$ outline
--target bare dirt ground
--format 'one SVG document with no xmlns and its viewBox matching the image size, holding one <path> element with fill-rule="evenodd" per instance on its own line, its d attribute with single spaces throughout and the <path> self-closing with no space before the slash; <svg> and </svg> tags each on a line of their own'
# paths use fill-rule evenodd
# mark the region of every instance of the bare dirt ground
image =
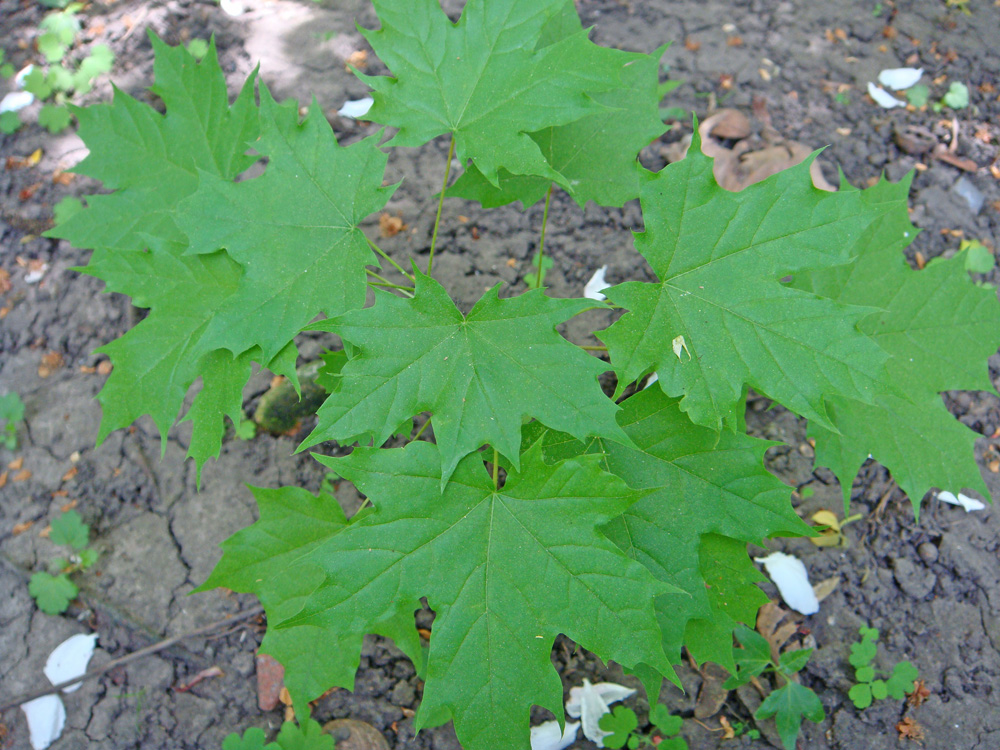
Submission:
<svg viewBox="0 0 1000 750">
<path fill-rule="evenodd" d="M 221 541 L 256 518 L 249 484 L 320 486 L 322 468 L 305 456 L 293 456 L 296 439 L 261 434 L 249 442 L 229 437 L 217 462 L 207 464 L 199 492 L 192 467 L 182 461 L 190 429 L 177 426 L 161 451 L 155 428 L 145 420 L 94 447 L 101 412 L 94 398 L 103 383 L 96 348 L 124 332 L 137 318 L 126 297 L 102 294 L 100 282 L 71 270 L 87 261 L 87 253 L 41 237 L 58 199 L 94 190 L 82 177 L 67 185 L 52 182 L 53 172 L 73 166 L 86 152 L 71 131 L 57 137 L 31 125 L 13 136 L 0 136 L 2 157 L 44 153 L 36 167 L 0 171 L 0 267 L 11 275 L 0 302 L 0 393 L 17 390 L 28 407 L 16 452 L 0 449 L 0 472 L 18 459 L 31 476 L 11 470 L 0 492 L 0 705 L 45 684 L 41 668 L 51 649 L 72 633 L 96 632 L 100 638 L 92 666 L 253 607 L 254 600 L 220 591 L 186 596 L 213 568 Z M 670 76 L 686 82 L 664 102 L 706 116 L 721 105 L 752 114 L 753 139 L 773 131 L 824 151 L 825 176 L 836 184 L 838 166 L 853 184 L 866 185 L 884 172 L 896 180 L 914 168 L 912 221 L 924 230 L 910 248 L 911 260 L 953 253 L 963 237 L 994 244 L 1000 234 L 1000 180 L 990 170 L 999 154 L 1000 3 L 970 0 L 967 15 L 939 0 L 880 2 L 580 0 L 577 6 L 598 42 L 646 52 L 673 41 L 665 57 Z M 1000 746 L 1000 514 L 992 509 L 971 513 L 930 499 L 919 523 L 884 470 L 870 463 L 853 486 L 851 511 L 865 517 L 845 530 L 851 547 L 818 549 L 805 539 L 773 544 L 803 557 L 814 581 L 837 576 L 840 585 L 799 629 L 818 649 L 802 676 L 826 707 L 827 720 L 805 726 L 800 748 L 866 750 L 898 747 L 902 703 L 888 699 L 859 712 L 846 696 L 854 674 L 846 659 L 860 623 L 881 628 L 880 665 L 909 659 L 932 690 L 926 704 L 910 712 L 926 733 L 923 748 L 991 750 Z M 91 3 L 84 12 L 83 44 L 108 43 L 117 55 L 112 80 L 125 91 L 151 102 L 152 56 L 147 27 L 173 43 L 214 34 L 234 90 L 257 63 L 275 95 L 307 103 L 314 94 L 344 141 L 375 133 L 375 127 L 337 117 L 336 109 L 367 90 L 344 66 L 345 56 L 365 46 L 353 23 L 376 26 L 374 13 L 363 0 L 255 0 L 235 19 L 208 1 L 132 2 Z M 229 731 L 280 725 L 281 711 L 258 710 L 254 655 L 265 627 L 258 617 L 123 666 L 65 696 L 67 729 L 52 748 L 216 749 Z M 442 252 L 434 268 L 461 304 L 467 305 L 499 280 L 521 286 L 537 244 L 542 208 L 485 210 L 452 199 L 444 204 Z M 547 279 L 555 296 L 578 296 L 593 270 L 607 263 L 611 282 L 648 276 L 628 233 L 642 226 L 638 207 L 580 210 L 564 195 L 555 196 L 546 246 L 557 262 Z M 337 690 L 315 705 L 316 719 L 350 717 L 372 723 L 393 748 L 458 748 L 450 725 L 414 735 L 411 716 L 423 688 L 411 665 L 389 642 L 367 641 L 354 694 Z M 101 560 L 80 580 L 82 595 L 64 617 L 40 613 L 27 592 L 27 579 L 57 552 L 40 533 L 68 502 L 91 524 Z M 389 180 L 406 179 L 389 206 L 409 227 L 382 245 L 393 253 L 426 253 L 447 146 L 437 142 L 390 157 Z M 770 468 L 803 492 L 794 496 L 803 514 L 840 506 L 840 489 L 828 471 L 813 469 L 802 421 L 754 401 L 748 419 L 754 433 L 786 443 L 770 452 Z M 957 112 L 883 110 L 867 99 L 866 86 L 884 67 L 922 66 L 938 99 L 952 80 L 969 84 L 972 106 Z M 704 676 L 687 666 L 681 672 L 686 691 L 665 690 L 669 708 L 688 717 L 681 732 L 694 749 L 769 747 L 767 738 L 724 740 L 718 719 L 747 720 L 753 697 L 732 693 L 716 715 L 693 721 Z M 993 394 L 946 394 L 955 415 L 983 435 L 976 452 L 995 497 L 1000 497 L 1000 475 L 988 469 L 1000 445 L 1000 402 Z M 0 43 L 18 68 L 39 57 L 32 46 L 44 8 L 30 0 L 0 0 Z M 624 679 L 587 655 L 557 645 L 554 658 L 568 688 L 586 677 Z M 905 127 L 923 127 L 934 142 L 957 144 L 949 161 L 903 150 Z M 29 748 L 24 715 L 13 709 L 0 716 L 0 748 Z M 643 153 L 644 164 L 657 170 L 691 124 L 683 121 Z M 978 214 L 953 187 L 964 176 L 986 197 Z M 246 389 L 246 411 L 251 415 L 270 378 L 263 372 Z M 223 672 L 187 691 L 176 689 L 213 664 Z M 49 264 L 41 282 L 28 284 L 26 263 L 33 260 Z M 111 85 L 105 80 L 86 100 L 109 99 Z M 315 356 L 319 345 L 307 342 L 303 355 Z M 642 697 L 628 703 L 644 714 Z M 994 385 L 1000 358 L 990 362 Z M 383 70 L 370 56 L 369 73 Z"/>
</svg>

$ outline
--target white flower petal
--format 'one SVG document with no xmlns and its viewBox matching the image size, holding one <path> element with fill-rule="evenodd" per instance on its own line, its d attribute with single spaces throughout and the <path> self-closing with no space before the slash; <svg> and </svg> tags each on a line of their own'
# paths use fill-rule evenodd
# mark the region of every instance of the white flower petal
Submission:
<svg viewBox="0 0 1000 750">
<path fill-rule="evenodd" d="M 20 111 L 30 105 L 34 102 L 34 95 L 29 92 L 23 91 L 17 91 L 6 94 L 0 102 L 0 113 L 11 111 L 12 112 Z"/>
<path fill-rule="evenodd" d="M 880 106 L 884 108 L 904 107 L 906 103 L 896 98 L 883 89 L 879 88 L 869 81 L 868 86 L 868 92 L 872 99 Z"/>
<path fill-rule="evenodd" d="M 564 732 L 560 732 L 558 721 L 552 720 L 530 728 L 530 735 L 531 750 L 563 750 L 576 740 L 580 722 L 566 723 Z"/>
<path fill-rule="evenodd" d="M 47 660 L 43 672 L 53 685 L 84 675 L 87 665 L 94 651 L 97 639 L 97 634 L 77 634 L 64 641 L 52 651 Z M 81 683 L 76 684 L 66 688 L 62 692 L 71 692 L 76 690 L 80 687 Z"/>
<path fill-rule="evenodd" d="M 16 73 L 14 80 L 15 86 L 18 90 L 23 88 L 25 78 L 34 70 L 34 64 L 29 64 Z"/>
<path fill-rule="evenodd" d="M 245 12 L 245 8 L 243 4 L 237 0 L 220 0 L 220 6 L 224 12 L 231 16 L 236 17 L 241 15 Z"/>
<path fill-rule="evenodd" d="M 65 724 L 66 714 L 65 708 L 61 698 L 58 694 L 52 694 L 35 699 L 21 705 L 27 719 L 31 746 L 36 750 L 45 750 L 60 736 Z"/>
<path fill-rule="evenodd" d="M 922 77 L 924 72 L 922 68 L 918 69 L 909 67 L 905 68 L 885 69 L 880 72 L 877 82 L 894 90 L 901 90 L 909 88 L 917 83 Z"/>
<path fill-rule="evenodd" d="M 338 110 L 338 114 L 342 116 L 354 119 L 358 119 L 367 114 L 373 104 L 373 100 L 370 96 L 357 100 L 349 100 Z"/>
<path fill-rule="evenodd" d="M 967 512 L 984 509 L 986 507 L 984 503 L 974 498 L 969 497 L 961 493 L 956 496 L 955 494 L 947 491 L 942 491 L 937 493 L 937 499 L 947 503 L 963 507 Z"/>
<path fill-rule="evenodd" d="M 583 297 L 587 298 L 602 301 L 606 299 L 605 295 L 600 292 L 608 288 L 612 285 L 605 281 L 605 274 L 607 270 L 607 265 L 604 265 L 596 271 L 584 287 Z"/>
<path fill-rule="evenodd" d="M 584 735 L 599 747 L 604 747 L 602 739 L 612 733 L 600 729 L 599 722 L 602 716 L 610 711 L 608 705 L 623 700 L 634 694 L 635 690 L 618 684 L 605 682 L 594 684 L 585 679 L 582 687 L 571 688 L 569 699 L 566 704 L 566 711 L 572 718 L 580 718 Z"/>
<path fill-rule="evenodd" d="M 768 575 L 777 587 L 782 598 L 789 607 L 803 614 L 808 615 L 816 613 L 819 609 L 819 603 L 812 587 L 809 582 L 807 570 L 801 560 L 791 555 L 779 552 L 775 552 L 763 558 L 755 558 L 755 561 L 763 565 Z"/>
<path fill-rule="evenodd" d="M 605 682 L 594 684 L 585 679 L 583 687 L 575 687 L 570 690 L 570 697 L 566 704 L 566 711 L 573 718 L 579 718 L 581 714 L 582 697 L 587 692 L 595 692 L 608 705 L 621 701 L 632 695 L 637 691 L 615 683 Z"/>
</svg>

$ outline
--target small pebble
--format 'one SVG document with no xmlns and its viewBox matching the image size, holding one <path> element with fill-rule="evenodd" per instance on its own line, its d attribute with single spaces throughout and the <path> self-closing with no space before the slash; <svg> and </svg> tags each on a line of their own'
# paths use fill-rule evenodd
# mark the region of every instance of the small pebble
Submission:
<svg viewBox="0 0 1000 750">
<path fill-rule="evenodd" d="M 921 559 L 928 565 L 936 562 L 938 555 L 938 550 L 937 546 L 930 542 L 924 542 L 918 546 L 917 551 Z"/>
</svg>

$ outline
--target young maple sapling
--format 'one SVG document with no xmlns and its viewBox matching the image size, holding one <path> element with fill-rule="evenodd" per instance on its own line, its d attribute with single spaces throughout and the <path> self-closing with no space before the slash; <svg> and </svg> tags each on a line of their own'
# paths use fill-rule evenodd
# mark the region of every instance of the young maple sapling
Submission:
<svg viewBox="0 0 1000 750">
<path fill-rule="evenodd" d="M 320 108 L 277 103 L 255 72 L 231 104 L 213 42 L 201 60 L 153 36 L 155 87 L 165 114 L 117 90 L 113 103 L 74 110 L 90 155 L 76 168 L 114 191 L 92 197 L 49 234 L 94 250 L 86 270 L 151 312 L 123 337 L 103 347 L 115 366 L 101 394 L 101 439 L 148 413 L 165 438 L 200 380 L 184 418 L 192 423 L 188 453 L 200 469 L 223 449 L 226 421 L 241 422 L 244 388 L 256 363 L 298 385 L 296 337 L 304 330 L 334 334 L 342 345 L 319 373 L 327 392 L 314 429 L 298 450 L 322 445 L 318 460 L 367 498 L 349 519 L 327 484 L 316 495 L 301 487 L 252 488 L 261 518 L 225 542 L 221 561 L 200 590 L 221 586 L 258 595 L 269 617 L 262 650 L 281 662 L 298 717 L 331 686 L 353 687 L 365 634 L 388 636 L 412 660 L 425 683 L 416 728 L 451 722 L 466 750 L 527 750 L 532 704 L 563 716 L 563 689 L 550 660 L 553 641 L 561 634 L 640 677 L 653 704 L 685 647 L 697 662 L 714 661 L 737 673 L 731 634 L 766 602 L 746 546 L 772 536 L 813 534 L 789 504 L 790 489 L 762 466 L 769 442 L 746 435 L 745 396 L 750 387 L 808 420 L 819 463 L 832 469 L 848 495 L 858 468 L 871 456 L 885 464 L 915 504 L 931 486 L 988 493 L 973 456 L 976 434 L 953 419 L 938 394 L 947 389 L 991 389 L 986 361 L 1000 342 L 1000 310 L 994 290 L 970 283 L 963 253 L 915 272 L 901 253 L 916 234 L 905 209 L 909 181 L 827 193 L 812 187 L 809 160 L 735 194 L 719 188 L 696 131 L 686 158 L 651 174 L 636 155 L 662 133 L 658 56 L 596 46 L 570 0 L 469 0 L 456 24 L 435 0 L 374 0 L 380 26 L 363 32 L 390 76 L 364 76 L 375 102 L 364 118 L 388 129 L 342 147 Z M 608 299 L 557 297 L 544 288 L 545 248 L 541 236 L 529 283 L 495 287 L 459 306 L 444 285 L 434 254 L 452 251 L 440 231 L 445 200 L 547 207 L 561 190 L 578 205 L 620 206 L 638 197 L 645 227 L 634 242 L 656 277 L 603 289 Z M 433 226 L 414 243 L 379 246 L 364 231 L 397 189 L 384 184 L 388 149 L 422 146 L 439 137 L 442 175 Z M 757 714 L 775 717 L 786 745 L 803 719 L 822 720 L 818 699 L 791 678 L 807 658 L 795 651 L 770 665 L 780 683 Z M 589 310 L 622 308 L 621 315 L 605 329 L 571 342 L 556 327 Z M 419 639 L 413 615 L 426 602 L 436 613 L 429 645 Z M 618 380 L 613 399 L 597 378 L 610 369 Z M 639 393 L 630 386 L 656 373 L 657 382 Z M 135 133 L 124 160 L 118 132 Z M 236 179 L 264 159 L 260 177 Z"/>
</svg>

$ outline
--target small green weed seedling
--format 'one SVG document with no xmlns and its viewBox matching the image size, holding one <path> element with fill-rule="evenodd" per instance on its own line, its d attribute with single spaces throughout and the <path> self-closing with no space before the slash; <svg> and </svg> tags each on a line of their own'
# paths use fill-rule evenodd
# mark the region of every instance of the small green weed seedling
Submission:
<svg viewBox="0 0 1000 750">
<path fill-rule="evenodd" d="M 879 638 L 879 630 L 862 625 L 859 631 L 862 640 L 851 645 L 850 663 L 855 669 L 855 677 L 858 683 L 850 689 L 848 695 L 857 708 L 864 709 L 870 706 L 874 700 L 880 700 L 889 697 L 899 700 L 904 699 L 908 693 L 913 691 L 915 682 L 919 675 L 918 670 L 908 660 L 895 664 L 890 675 L 884 679 L 876 678 L 876 672 L 872 664 L 877 652 L 877 642 Z"/>
<path fill-rule="evenodd" d="M 675 736 L 680 730 L 683 721 L 681 717 L 673 715 L 663 704 L 656 704 L 649 713 L 649 721 L 653 726 L 653 731 L 647 734 L 635 731 L 638 726 L 638 718 L 633 710 L 625 706 L 616 706 L 612 713 L 605 714 L 599 721 L 599 728 L 613 733 L 603 738 L 604 746 L 615 750 L 626 747 L 630 750 L 648 747 L 656 747 L 660 750 L 687 750 L 688 746 L 684 738 Z"/>
<path fill-rule="evenodd" d="M 62 9 L 47 14 L 40 24 L 41 33 L 36 42 L 37 50 L 46 60 L 47 66 L 35 65 L 25 76 L 22 83 L 23 89 L 44 103 L 38 115 L 38 124 L 54 134 L 70 126 L 71 114 L 67 105 L 75 95 L 81 95 L 91 91 L 95 78 L 111 70 L 115 54 L 104 44 L 93 45 L 89 55 L 77 63 L 70 60 L 69 56 L 81 29 L 78 13 L 84 6 L 78 2 L 48 4 Z M 23 125 L 17 112 L 5 112 L 0 127 L 6 133 L 13 132 Z M 5 78 L 13 75 L 12 68 L 2 71 Z"/>
<path fill-rule="evenodd" d="M 759 739 L 761 735 L 759 730 L 753 727 L 749 722 L 735 721 L 729 722 L 726 720 L 723 724 L 724 728 L 728 723 L 728 727 L 732 734 L 732 738 L 739 737 L 745 735 L 750 739 Z"/>
<path fill-rule="evenodd" d="M 767 672 L 772 672 L 779 684 L 766 698 L 753 716 L 758 721 L 774 718 L 778 731 L 786 750 L 794 750 L 803 719 L 818 723 L 825 719 L 825 711 L 819 699 L 812 690 L 800 684 L 795 676 L 808 662 L 813 649 L 797 649 L 781 653 L 776 664 L 773 659 L 770 644 L 762 635 L 741 624 L 735 631 L 735 635 L 742 647 L 732 649 L 737 672 L 722 686 L 727 689 L 734 689 Z"/>
<path fill-rule="evenodd" d="M 80 591 L 70 578 L 73 573 L 90 568 L 97 560 L 100 554 L 89 546 L 89 528 L 74 509 L 52 520 L 49 540 L 56 545 L 68 547 L 73 550 L 68 557 L 55 557 L 49 563 L 47 572 L 38 572 L 33 575 L 29 583 L 29 592 L 35 599 L 39 609 L 48 614 L 62 614 Z"/>
<path fill-rule="evenodd" d="M 936 112 L 941 112 L 944 108 L 957 109 L 965 109 L 969 104 L 969 90 L 967 85 L 958 81 L 952 81 L 948 90 L 940 100 L 932 105 L 932 109 Z"/>
<path fill-rule="evenodd" d="M 2 431 L 0 431 L 0 442 L 7 450 L 15 450 L 18 444 L 17 437 L 17 426 L 24 418 L 24 405 L 19 395 L 15 392 L 9 392 L 0 398 L 0 424 L 2 424 Z"/>
<path fill-rule="evenodd" d="M 242 737 L 235 732 L 228 735 L 223 741 L 222 750 L 333 750 L 335 743 L 332 735 L 323 733 L 319 724 L 311 718 L 298 725 L 292 722 L 284 722 L 274 742 L 265 744 L 265 734 L 263 730 L 255 727 L 246 730 Z"/>
<path fill-rule="evenodd" d="M 253 488 L 260 519 L 225 542 L 220 563 L 199 590 L 220 586 L 258 595 L 269 618 L 262 649 L 282 664 L 297 717 L 331 686 L 353 687 L 365 634 L 389 636 L 426 679 L 416 727 L 452 722 L 465 750 L 528 750 L 532 704 L 562 715 L 564 695 L 550 655 L 559 634 L 638 676 L 654 706 L 664 679 L 675 681 L 682 650 L 735 672 L 732 632 L 765 602 L 747 546 L 775 536 L 813 535 L 790 504 L 790 490 L 762 465 L 769 443 L 746 434 L 746 394 L 751 388 L 806 419 L 818 463 L 831 469 L 846 491 L 869 456 L 883 463 L 917 504 L 931 486 L 989 495 L 975 458 L 976 433 L 955 420 L 940 397 L 942 390 L 991 390 L 987 361 L 1000 344 L 1000 310 L 995 291 L 971 283 L 962 252 L 917 272 L 903 254 L 917 233 L 906 212 L 909 180 L 825 193 L 812 186 L 809 159 L 735 194 L 718 185 L 695 128 L 687 157 L 654 173 L 641 167 L 637 155 L 663 134 L 660 49 L 646 55 L 595 45 L 571 0 L 468 0 L 457 23 L 436 0 L 373 0 L 377 24 L 361 32 L 390 75 L 359 75 L 374 100 L 364 119 L 385 128 L 342 146 L 321 107 L 276 102 L 255 71 L 232 102 L 213 42 L 201 58 L 153 37 L 156 108 L 117 89 L 113 102 L 74 110 L 89 155 L 75 169 L 108 187 L 47 234 L 93 251 L 85 271 L 150 311 L 134 328 L 102 349 L 115 365 L 99 397 L 103 410 L 99 440 L 149 414 L 165 439 L 179 416 L 192 422 L 187 452 L 200 471 L 244 415 L 243 389 L 258 366 L 285 377 L 298 391 L 298 343 L 317 338 L 344 353 L 317 377 L 325 391 L 313 431 L 299 447 L 337 453 L 316 458 L 366 499 L 350 518 L 328 487 L 316 495 L 299 486 Z M 637 198 L 643 219 L 625 275 L 648 263 L 649 278 L 612 285 L 600 301 L 544 284 L 550 256 L 541 237 L 552 215 L 543 209 L 538 244 L 497 237 L 511 257 L 537 254 L 531 276 L 463 298 L 450 291 L 435 254 L 453 252 L 449 217 L 519 202 L 525 209 L 559 200 L 576 232 L 586 204 L 618 208 Z M 383 250 L 371 236 L 396 187 L 385 180 L 389 153 L 432 143 L 441 158 L 434 224 Z M 779 684 L 756 715 L 775 716 L 784 740 L 792 742 L 802 720 L 824 717 L 817 697 L 792 679 L 808 655 L 792 651 L 769 665 Z M 563 324 L 591 310 L 614 311 L 609 327 L 561 335 Z M 426 605 L 437 614 L 429 647 L 417 633 L 413 613 Z M 929 299 L 934 302 L 935 326 L 922 320 Z M 123 159 L 121 132 L 133 134 Z M 258 162 L 261 175 L 239 179 Z"/>
</svg>

